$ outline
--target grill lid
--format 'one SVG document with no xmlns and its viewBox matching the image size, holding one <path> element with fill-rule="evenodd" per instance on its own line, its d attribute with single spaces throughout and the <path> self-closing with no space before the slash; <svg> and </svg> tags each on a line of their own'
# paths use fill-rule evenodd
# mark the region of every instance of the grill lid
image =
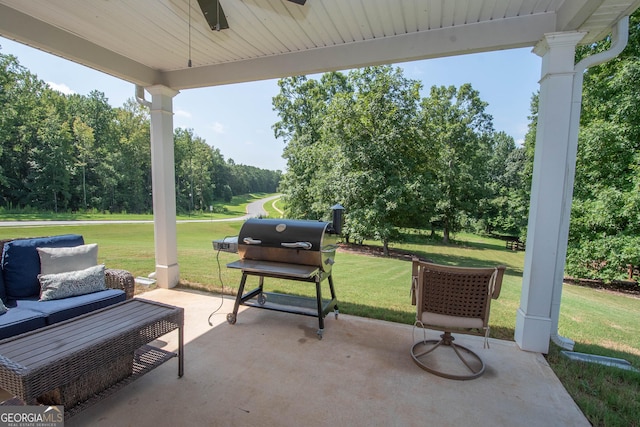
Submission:
<svg viewBox="0 0 640 427">
<path fill-rule="evenodd" d="M 285 263 L 320 267 L 325 273 L 331 271 L 337 247 L 337 236 L 328 231 L 329 223 L 320 221 L 281 219 L 249 219 L 243 224 L 238 237 L 238 252 L 242 260 L 253 260 Z"/>
<path fill-rule="evenodd" d="M 244 224 L 241 229 L 239 236 L 239 244 L 265 247 L 266 248 L 276 248 L 299 249 L 314 251 L 320 251 L 322 245 L 325 232 L 329 224 L 325 222 L 305 220 L 275 219 L 249 219 Z"/>
</svg>

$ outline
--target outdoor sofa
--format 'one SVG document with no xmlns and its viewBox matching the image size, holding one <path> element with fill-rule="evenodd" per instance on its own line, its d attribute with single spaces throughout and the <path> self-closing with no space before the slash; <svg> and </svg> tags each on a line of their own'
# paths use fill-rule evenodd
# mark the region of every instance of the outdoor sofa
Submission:
<svg viewBox="0 0 640 427">
<path fill-rule="evenodd" d="M 85 244 L 83 236 L 75 234 L 47 237 L 16 239 L 0 242 L 1 259 L 0 266 L 0 340 L 70 319 L 132 298 L 134 293 L 134 278 L 128 271 L 109 269 L 97 262 L 97 244 Z"/>
</svg>

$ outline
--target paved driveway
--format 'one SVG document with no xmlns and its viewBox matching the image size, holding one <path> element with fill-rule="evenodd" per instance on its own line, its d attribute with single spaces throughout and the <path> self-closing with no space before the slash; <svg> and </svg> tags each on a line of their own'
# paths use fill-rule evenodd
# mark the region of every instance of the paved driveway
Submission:
<svg viewBox="0 0 640 427">
<path fill-rule="evenodd" d="M 0 227 L 40 226 L 63 225 L 81 225 L 104 224 L 148 223 L 153 223 L 153 220 L 66 220 L 64 221 L 51 220 L 47 221 L 0 221 Z M 266 216 L 267 214 L 262 205 L 281 196 L 277 195 L 266 198 L 257 200 L 248 204 L 246 210 L 246 214 L 240 217 L 221 219 L 180 220 L 176 223 L 199 222 L 216 222 L 239 221 L 254 217 Z"/>
</svg>

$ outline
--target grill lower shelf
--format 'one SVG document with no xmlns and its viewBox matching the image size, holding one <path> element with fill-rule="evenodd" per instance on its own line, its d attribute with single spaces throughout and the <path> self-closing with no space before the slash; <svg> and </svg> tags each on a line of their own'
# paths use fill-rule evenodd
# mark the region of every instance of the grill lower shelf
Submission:
<svg viewBox="0 0 640 427">
<path fill-rule="evenodd" d="M 316 272 L 310 275 L 297 273 L 293 274 L 283 274 L 282 268 L 288 268 L 292 266 L 276 263 L 254 262 L 239 261 L 226 265 L 231 268 L 242 268 L 242 276 L 235 302 L 233 312 L 227 315 L 227 323 L 236 324 L 239 306 L 241 305 L 309 316 L 317 317 L 319 326 L 317 333 L 319 339 L 321 339 L 324 331 L 324 318 L 332 309 L 337 319 L 339 312 L 331 273 L 321 275 L 317 267 L 313 267 Z M 316 288 L 316 298 L 305 297 L 276 293 L 264 292 L 264 277 L 276 278 L 314 283 Z M 244 289 L 248 276 L 259 276 L 259 287 L 245 293 Z M 323 299 L 321 287 L 322 283 L 326 278 L 328 283 L 330 292 L 330 299 Z M 263 267 L 268 266 L 268 268 L 256 269 L 256 263 Z M 310 269 L 310 266 L 294 266 L 302 268 Z M 274 266 L 267 264 L 280 264 Z"/>
<path fill-rule="evenodd" d="M 310 316 L 314 317 L 318 317 L 317 300 L 312 298 L 278 293 L 264 292 L 263 293 L 243 302 L 244 305 L 254 307 L 290 313 Z M 332 310 L 331 304 L 336 302 L 332 300 L 323 299 L 322 306 L 323 317 Z"/>
</svg>

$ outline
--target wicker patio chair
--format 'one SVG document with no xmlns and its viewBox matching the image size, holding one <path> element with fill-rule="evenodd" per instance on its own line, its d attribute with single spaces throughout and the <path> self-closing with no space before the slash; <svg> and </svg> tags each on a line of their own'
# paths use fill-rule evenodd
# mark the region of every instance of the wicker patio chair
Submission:
<svg viewBox="0 0 640 427">
<path fill-rule="evenodd" d="M 485 372 L 485 363 L 477 354 L 465 347 L 454 343 L 452 332 L 471 334 L 485 334 L 485 349 L 488 345 L 489 327 L 488 323 L 491 299 L 497 299 L 500 293 L 505 267 L 501 266 L 493 268 L 473 268 L 446 266 L 420 261 L 414 259 L 412 275 L 412 302 L 417 308 L 414 329 L 420 326 L 423 330 L 423 339 L 415 343 L 411 349 L 411 355 L 416 364 L 428 372 L 450 379 L 463 380 L 477 378 Z M 442 331 L 441 340 L 427 340 L 426 328 Z M 440 347 L 440 352 L 433 352 Z"/>
</svg>

